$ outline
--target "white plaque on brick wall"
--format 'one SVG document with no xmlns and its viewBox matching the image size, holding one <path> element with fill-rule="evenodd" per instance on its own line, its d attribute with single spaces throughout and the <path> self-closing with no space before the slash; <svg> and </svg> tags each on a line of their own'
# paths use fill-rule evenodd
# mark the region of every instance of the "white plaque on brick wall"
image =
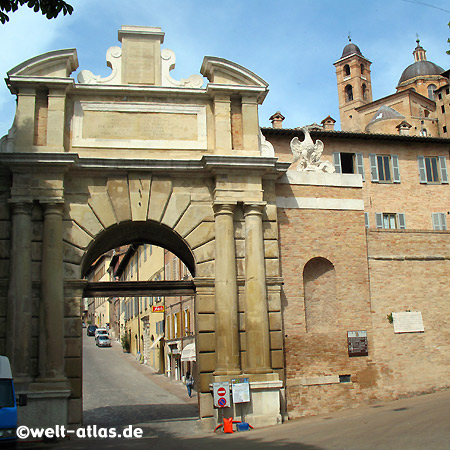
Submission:
<svg viewBox="0 0 450 450">
<path fill-rule="evenodd" d="M 392 313 L 394 328 L 394 333 L 405 333 L 424 332 L 424 328 L 422 316 L 421 312 L 416 311 L 408 312 L 394 312 Z"/>
</svg>

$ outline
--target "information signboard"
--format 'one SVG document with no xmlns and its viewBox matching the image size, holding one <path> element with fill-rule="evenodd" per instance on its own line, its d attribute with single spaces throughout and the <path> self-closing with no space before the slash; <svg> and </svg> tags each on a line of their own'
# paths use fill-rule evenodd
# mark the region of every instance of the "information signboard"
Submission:
<svg viewBox="0 0 450 450">
<path fill-rule="evenodd" d="M 214 407 L 221 408 L 230 407 L 230 386 L 229 382 L 217 382 L 213 383 L 213 387 Z"/>
<path fill-rule="evenodd" d="M 237 379 L 232 379 L 232 393 L 233 403 L 245 403 L 250 402 L 250 389 L 249 378 L 241 378 Z"/>
<path fill-rule="evenodd" d="M 348 331 L 348 352 L 349 356 L 368 356 L 368 350 L 367 331 Z"/>
</svg>

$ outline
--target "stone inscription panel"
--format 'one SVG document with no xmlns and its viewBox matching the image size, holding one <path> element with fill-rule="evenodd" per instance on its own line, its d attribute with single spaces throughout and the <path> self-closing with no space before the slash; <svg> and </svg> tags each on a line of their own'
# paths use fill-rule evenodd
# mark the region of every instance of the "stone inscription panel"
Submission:
<svg viewBox="0 0 450 450">
<path fill-rule="evenodd" d="M 142 149 L 158 149 L 169 150 L 174 149 L 207 150 L 206 106 L 200 105 L 166 104 L 160 104 L 129 102 L 110 103 L 106 102 L 81 102 L 75 102 L 74 115 L 72 122 L 73 136 L 72 147 L 129 149 L 133 148 Z"/>
<path fill-rule="evenodd" d="M 394 312 L 392 313 L 394 328 L 394 333 L 405 333 L 424 332 L 424 328 L 422 316 L 421 312 L 416 311 L 412 312 L 406 311 L 408 312 Z"/>
<path fill-rule="evenodd" d="M 134 113 L 124 112 L 113 112 L 85 111 L 82 136 L 85 139 L 124 139 L 147 140 L 187 140 L 194 141 L 198 140 L 197 119 L 196 115 L 188 114 L 179 114 L 151 112 L 138 112 Z"/>
</svg>

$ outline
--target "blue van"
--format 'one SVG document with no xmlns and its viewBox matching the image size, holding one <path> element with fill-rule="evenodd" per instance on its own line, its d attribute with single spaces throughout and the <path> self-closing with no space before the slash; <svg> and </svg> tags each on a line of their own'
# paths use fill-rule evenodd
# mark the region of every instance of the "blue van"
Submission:
<svg viewBox="0 0 450 450">
<path fill-rule="evenodd" d="M 16 439 L 17 417 L 17 407 L 13 379 L 9 359 L 5 356 L 0 356 L 0 442 L 3 442 Z M 19 403 L 20 406 L 26 406 L 26 396 L 21 396 Z"/>
</svg>

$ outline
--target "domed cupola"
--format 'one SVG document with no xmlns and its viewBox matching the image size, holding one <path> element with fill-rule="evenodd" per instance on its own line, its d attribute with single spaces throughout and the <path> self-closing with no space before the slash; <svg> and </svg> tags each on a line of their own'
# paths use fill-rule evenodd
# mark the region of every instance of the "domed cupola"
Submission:
<svg viewBox="0 0 450 450">
<path fill-rule="evenodd" d="M 356 54 L 362 56 L 362 54 L 359 48 L 356 44 L 352 43 L 350 37 L 349 39 L 349 44 L 346 45 L 343 50 L 341 58 L 344 58 L 351 55 Z"/>
<path fill-rule="evenodd" d="M 421 92 L 416 85 L 416 81 L 425 79 L 430 82 L 434 82 L 429 86 L 434 86 L 433 90 L 438 87 L 435 82 L 445 78 L 440 75 L 445 70 L 431 61 L 427 61 L 426 54 L 426 50 L 420 46 L 420 42 L 417 38 L 417 45 L 413 53 L 415 62 L 407 67 L 403 72 L 398 82 L 397 91 L 413 88 L 420 93 L 431 98 L 432 91 L 431 89 L 431 94 L 427 92 Z"/>
</svg>

